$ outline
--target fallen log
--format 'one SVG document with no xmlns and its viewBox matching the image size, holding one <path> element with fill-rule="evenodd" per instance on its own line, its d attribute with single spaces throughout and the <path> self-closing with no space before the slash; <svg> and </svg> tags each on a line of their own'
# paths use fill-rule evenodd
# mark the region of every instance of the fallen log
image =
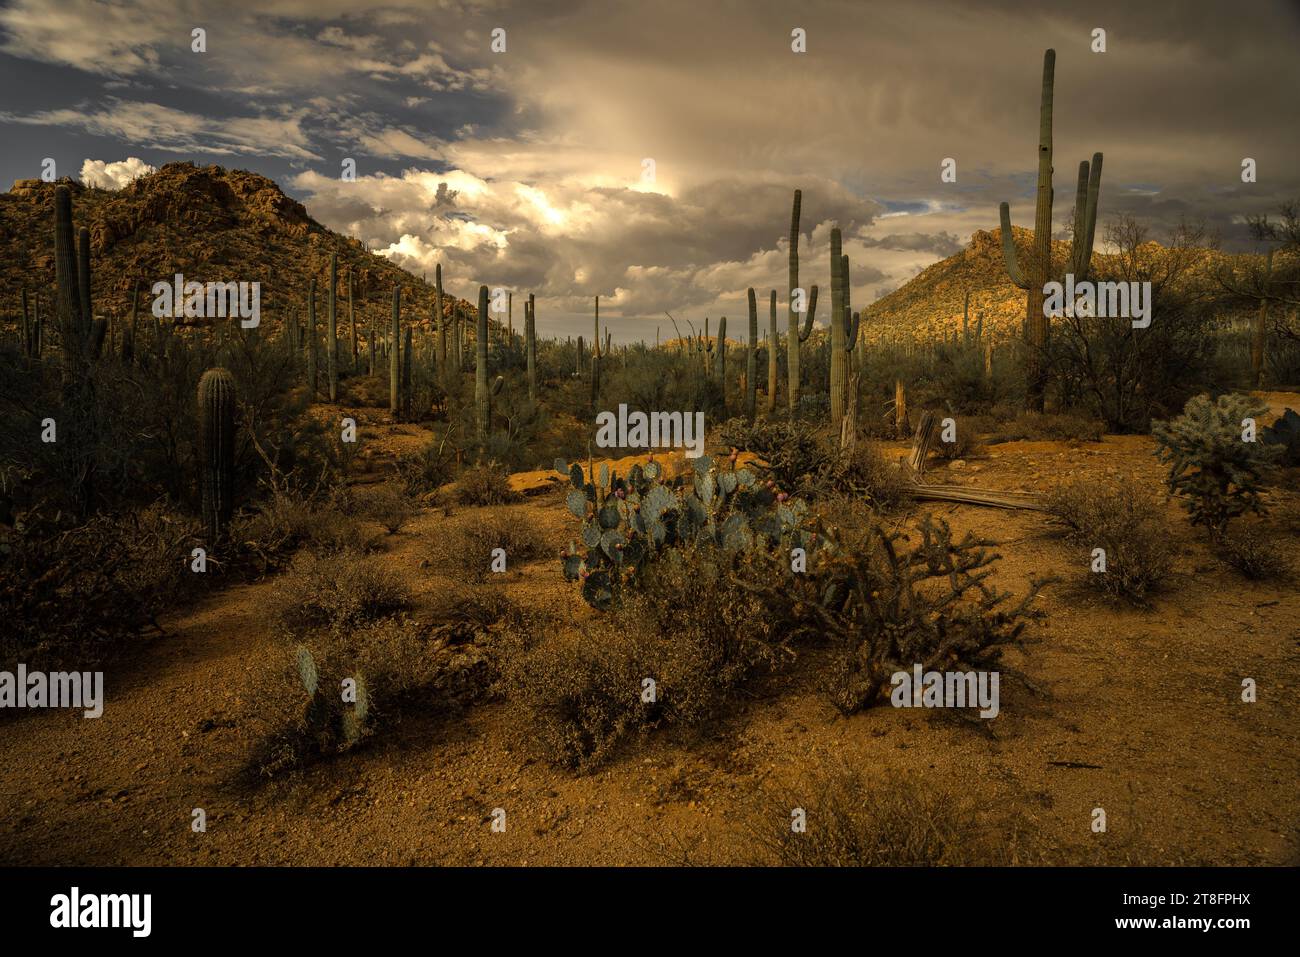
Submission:
<svg viewBox="0 0 1300 957">
<path fill-rule="evenodd" d="M 1030 493 L 1012 492 L 952 485 L 935 485 L 914 481 L 912 485 L 911 494 L 919 500 L 947 501 L 1009 509 L 1045 510 L 1046 506 Z"/>
</svg>

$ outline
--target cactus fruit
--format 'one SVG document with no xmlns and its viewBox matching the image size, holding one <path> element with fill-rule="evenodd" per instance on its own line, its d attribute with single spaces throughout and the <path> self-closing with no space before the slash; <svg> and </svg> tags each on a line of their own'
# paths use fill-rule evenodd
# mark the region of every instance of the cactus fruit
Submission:
<svg viewBox="0 0 1300 957">
<path fill-rule="evenodd" d="M 235 417 L 235 381 L 229 370 L 218 367 L 205 372 L 198 385 L 198 416 L 203 520 L 211 544 L 222 539 L 233 512 Z"/>
<path fill-rule="evenodd" d="M 337 268 L 337 253 L 333 253 L 330 260 L 329 283 L 327 302 L 327 347 L 326 358 L 329 398 L 331 402 L 337 401 L 337 381 L 338 377 L 337 360 Z"/>
<path fill-rule="evenodd" d="M 488 314 L 489 292 L 487 285 L 481 285 L 479 291 L 476 352 L 475 391 L 476 432 L 479 443 L 486 443 L 490 426 L 490 397 L 488 389 Z"/>
<path fill-rule="evenodd" d="M 1000 224 L 1004 264 L 1010 281 L 1027 292 L 1026 318 L 1027 360 L 1027 404 L 1030 411 L 1042 411 L 1048 372 L 1045 355 L 1050 326 L 1044 312 L 1045 287 L 1052 275 L 1051 240 L 1053 190 L 1053 110 L 1055 51 L 1049 48 L 1044 54 L 1040 108 L 1040 124 L 1033 252 L 1026 269 L 1019 263 L 1012 233 L 1008 203 L 1000 203 Z M 1084 161 L 1079 164 L 1070 266 L 1077 284 L 1086 278 L 1092 255 L 1102 162 L 1102 153 L 1094 153 L 1091 163 Z"/>
</svg>

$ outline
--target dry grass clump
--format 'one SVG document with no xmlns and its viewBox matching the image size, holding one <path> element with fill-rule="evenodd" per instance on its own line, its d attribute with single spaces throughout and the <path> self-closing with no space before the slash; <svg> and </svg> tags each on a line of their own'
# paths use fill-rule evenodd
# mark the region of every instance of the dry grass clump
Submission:
<svg viewBox="0 0 1300 957">
<path fill-rule="evenodd" d="M 1172 530 L 1163 512 L 1152 498 L 1139 492 L 1132 481 L 1102 482 L 1091 478 L 1071 481 L 1054 489 L 1046 498 L 1047 511 L 1063 527 L 1066 541 L 1080 548 L 1079 561 L 1088 583 L 1110 597 L 1142 605 L 1171 572 L 1174 554 L 1170 541 Z M 1093 551 L 1099 548 L 1104 550 L 1105 571 L 1092 571 L 1098 558 Z"/>
<path fill-rule="evenodd" d="M 268 607 L 269 618 L 276 630 L 291 637 L 298 637 L 316 630 L 331 630 L 341 632 L 390 616 L 409 607 L 409 591 L 382 569 L 374 558 L 351 552 L 339 552 L 326 555 L 306 554 L 299 557 L 280 580 Z"/>
<path fill-rule="evenodd" d="M 600 619 L 595 629 L 573 638 L 551 634 L 524 646 L 504 660 L 502 690 L 521 728 L 547 761 L 563 767 L 588 769 L 608 759 L 630 735 L 662 725 L 691 730 L 725 715 L 737 689 L 763 667 L 777 662 L 782 652 L 759 600 L 732 584 L 732 576 L 742 574 L 716 564 L 712 550 L 691 550 L 657 564 L 625 606 Z"/>
<path fill-rule="evenodd" d="M 456 484 L 455 493 L 457 499 L 462 505 L 485 506 L 504 504 L 515 500 L 518 496 L 509 486 L 509 470 L 499 462 L 489 461 L 471 467 L 465 470 Z"/>
<path fill-rule="evenodd" d="M 859 769 L 841 766 L 813 773 L 798 785 L 771 785 L 762 789 L 742 824 L 743 844 L 747 863 L 759 866 L 824 867 L 920 867 L 1010 864 L 1005 834 L 990 833 L 979 825 L 969 803 L 960 796 L 907 775 L 870 782 Z M 802 816 L 805 829 L 796 831 L 795 823 Z"/>
<path fill-rule="evenodd" d="M 427 552 L 430 564 L 452 576 L 480 582 L 492 579 L 492 552 L 498 548 L 504 549 L 507 571 L 545 555 L 547 551 L 546 541 L 533 525 L 510 511 L 498 511 L 485 514 L 481 513 L 461 515 L 441 525 L 431 539 Z"/>
</svg>

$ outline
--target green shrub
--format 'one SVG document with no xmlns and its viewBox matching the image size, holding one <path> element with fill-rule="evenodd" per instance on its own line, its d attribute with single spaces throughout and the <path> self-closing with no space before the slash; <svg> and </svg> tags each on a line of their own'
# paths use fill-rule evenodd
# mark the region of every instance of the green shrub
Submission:
<svg viewBox="0 0 1300 957">
<path fill-rule="evenodd" d="M 461 504 L 475 506 L 486 506 L 504 504 L 514 500 L 518 497 L 509 484 L 509 470 L 493 460 L 467 468 L 462 474 L 456 485 L 456 497 Z"/>
<path fill-rule="evenodd" d="M 1172 532 L 1163 512 L 1155 502 L 1138 492 L 1132 481 L 1103 483 L 1090 479 L 1080 479 L 1058 486 L 1045 498 L 1049 515 L 1064 528 L 1066 540 L 1081 549 L 1078 560 L 1087 571 L 1086 582 L 1112 598 L 1122 598 L 1137 604 L 1145 604 L 1150 593 L 1167 578 L 1172 568 L 1174 553 L 1170 542 Z M 1104 549 L 1105 571 L 1093 571 L 1096 548 Z"/>
<path fill-rule="evenodd" d="M 1258 419 L 1267 413 L 1267 407 L 1257 399 L 1244 395 L 1221 395 L 1215 402 L 1206 394 L 1189 399 L 1182 415 L 1170 421 L 1152 423 L 1152 433 L 1157 443 L 1157 457 L 1170 466 L 1167 482 L 1171 490 L 1183 497 L 1192 524 L 1205 526 L 1214 537 L 1221 537 L 1230 519 L 1246 513 L 1262 511 L 1261 492 L 1265 481 L 1281 454 L 1279 446 L 1244 439 L 1245 419 Z"/>
</svg>

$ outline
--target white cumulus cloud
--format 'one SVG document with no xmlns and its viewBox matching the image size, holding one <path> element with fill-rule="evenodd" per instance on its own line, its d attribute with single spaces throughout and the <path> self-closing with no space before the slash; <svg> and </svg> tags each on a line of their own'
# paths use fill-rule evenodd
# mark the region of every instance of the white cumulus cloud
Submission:
<svg viewBox="0 0 1300 957">
<path fill-rule="evenodd" d="M 139 177 L 155 172 L 156 168 L 135 157 L 131 157 L 117 162 L 108 162 L 101 160 L 86 159 L 83 163 L 80 174 L 80 178 L 83 184 L 88 187 L 115 191 L 123 188 Z"/>
</svg>

